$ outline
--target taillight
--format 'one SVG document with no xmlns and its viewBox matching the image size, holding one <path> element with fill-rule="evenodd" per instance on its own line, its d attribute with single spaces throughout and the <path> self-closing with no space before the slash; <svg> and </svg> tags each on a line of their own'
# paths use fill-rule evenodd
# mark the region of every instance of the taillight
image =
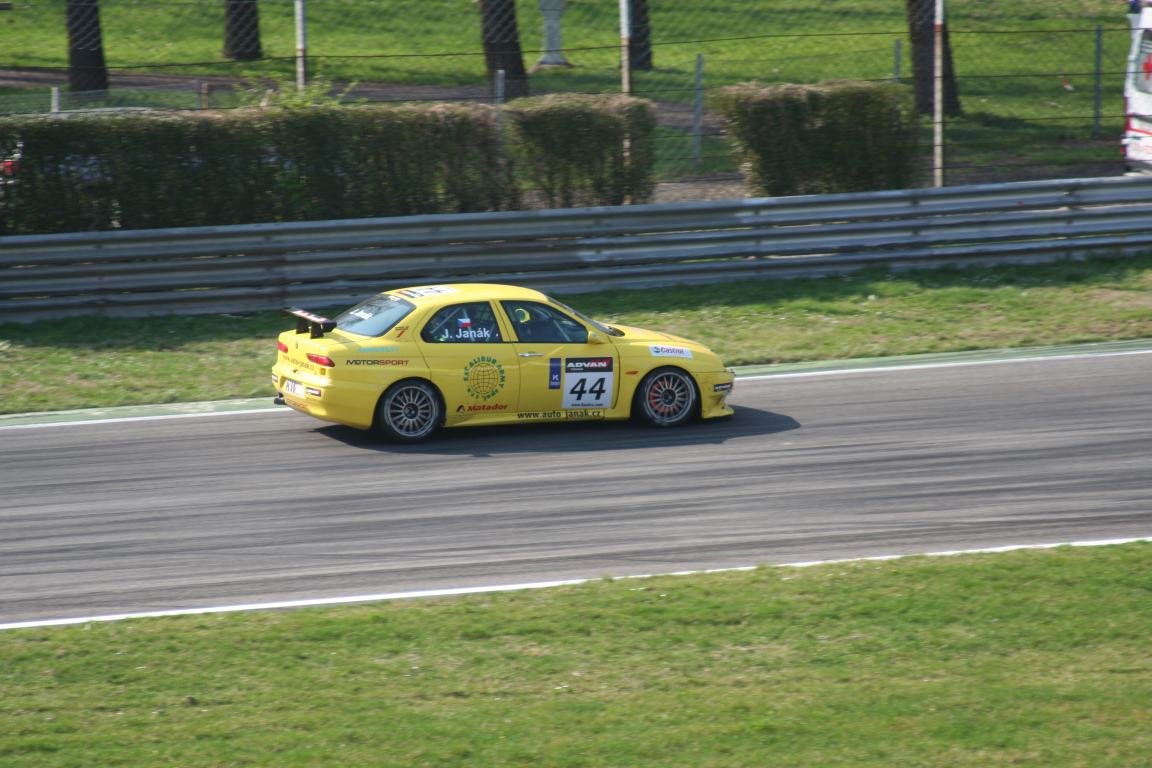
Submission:
<svg viewBox="0 0 1152 768">
<path fill-rule="evenodd" d="M 307 359 L 315 364 L 327 367 L 335 367 L 335 362 L 329 357 L 324 355 L 320 355 L 312 353 L 307 353 Z"/>
<path fill-rule="evenodd" d="M 287 345 L 283 342 L 278 340 L 277 343 L 277 350 L 282 353 L 288 353 L 289 349 Z"/>
</svg>

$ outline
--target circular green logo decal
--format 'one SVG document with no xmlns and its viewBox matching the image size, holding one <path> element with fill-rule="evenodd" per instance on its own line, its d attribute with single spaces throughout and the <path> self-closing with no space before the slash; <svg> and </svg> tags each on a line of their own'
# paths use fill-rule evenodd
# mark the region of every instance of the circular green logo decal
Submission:
<svg viewBox="0 0 1152 768">
<path fill-rule="evenodd" d="M 495 358 L 488 356 L 480 356 L 471 360 L 464 369 L 464 381 L 469 395 L 480 400 L 487 400 L 499 393 L 506 383 L 506 374 L 504 368 Z"/>
</svg>

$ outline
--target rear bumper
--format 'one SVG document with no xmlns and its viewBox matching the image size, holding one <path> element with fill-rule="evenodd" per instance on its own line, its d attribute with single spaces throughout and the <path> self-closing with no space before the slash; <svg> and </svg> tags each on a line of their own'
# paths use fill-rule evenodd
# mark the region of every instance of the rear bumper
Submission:
<svg viewBox="0 0 1152 768">
<path fill-rule="evenodd" d="M 1133 175 L 1141 175 L 1152 174 L 1152 134 L 1129 132 L 1122 141 L 1126 170 Z"/>
<path fill-rule="evenodd" d="M 373 426 L 375 407 L 380 394 L 377 388 L 361 384 L 347 382 L 335 383 L 326 378 L 300 372 L 283 372 L 278 366 L 273 368 L 272 378 L 277 394 L 274 402 L 287 406 L 318 419 L 366 430 Z M 285 379 L 294 382 L 303 390 L 295 393 L 285 392 Z"/>
</svg>

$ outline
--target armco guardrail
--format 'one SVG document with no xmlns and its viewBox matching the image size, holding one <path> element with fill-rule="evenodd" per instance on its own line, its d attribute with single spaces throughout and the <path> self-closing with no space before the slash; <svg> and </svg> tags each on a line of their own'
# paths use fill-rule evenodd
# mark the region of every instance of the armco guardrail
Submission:
<svg viewBox="0 0 1152 768">
<path fill-rule="evenodd" d="M 345 304 L 390 286 L 450 281 L 514 282 L 560 292 L 710 282 L 755 277 L 813 275 L 877 265 L 900 267 L 981 261 L 1039 260 L 1093 253 L 1118 253 L 1152 248 L 1152 177 L 1116 177 L 853 194 L 597 208 L 422 216 L 199 228 L 163 229 L 0 238 L 0 322 L 80 315 L 131 316 L 255 311 L 291 305 L 323 307 Z"/>
</svg>

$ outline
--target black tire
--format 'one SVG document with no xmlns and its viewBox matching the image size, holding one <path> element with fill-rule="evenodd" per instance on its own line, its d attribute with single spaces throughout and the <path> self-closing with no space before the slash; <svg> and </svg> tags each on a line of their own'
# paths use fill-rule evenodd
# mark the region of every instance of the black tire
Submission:
<svg viewBox="0 0 1152 768">
<path fill-rule="evenodd" d="M 440 397 L 434 387 L 427 382 L 415 379 L 400 381 L 390 387 L 381 398 L 377 407 L 377 427 L 389 439 L 400 442 L 413 443 L 426 439 L 434 433 L 441 424 L 443 413 Z"/>
<path fill-rule="evenodd" d="M 695 383 L 691 376 L 678 368 L 667 367 L 654 370 L 645 376 L 635 394 L 632 414 L 648 425 L 659 427 L 671 427 L 680 425 L 697 415 L 699 399 Z"/>
</svg>

